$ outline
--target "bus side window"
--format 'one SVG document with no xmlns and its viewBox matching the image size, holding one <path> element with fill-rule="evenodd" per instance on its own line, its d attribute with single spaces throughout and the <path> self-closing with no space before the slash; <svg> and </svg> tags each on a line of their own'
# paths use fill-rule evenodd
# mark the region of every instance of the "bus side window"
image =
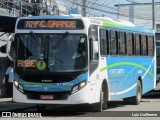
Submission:
<svg viewBox="0 0 160 120">
<path fill-rule="evenodd" d="M 118 39 L 117 41 L 117 32 L 115 30 L 111 30 L 110 33 L 110 55 L 117 55 L 117 47 L 118 49 L 117 45 L 118 47 L 117 43 Z"/>
<path fill-rule="evenodd" d="M 153 56 L 154 51 L 153 47 L 154 49 L 154 44 L 153 43 L 154 41 L 153 36 L 148 36 L 148 54 L 149 56 Z"/>
<path fill-rule="evenodd" d="M 132 54 L 133 56 L 133 34 L 131 33 L 127 33 L 127 55 L 131 56 Z"/>
<path fill-rule="evenodd" d="M 125 55 L 126 53 L 126 43 L 125 32 L 119 31 L 118 34 L 118 41 L 119 45 L 118 43 L 119 50 L 117 51 L 119 51 L 119 55 Z"/>
<path fill-rule="evenodd" d="M 146 35 L 142 35 L 142 42 L 141 40 L 142 48 L 142 55 L 145 56 L 147 55 L 147 51 L 146 42 Z"/>
<path fill-rule="evenodd" d="M 107 42 L 106 39 L 107 41 L 106 34 L 106 30 L 104 29 L 100 29 L 100 51 L 101 55 L 107 55 Z M 108 31 L 108 30 L 107 29 L 107 31 Z"/>
<path fill-rule="evenodd" d="M 146 54 L 148 57 L 148 36 L 146 34 Z"/>
<path fill-rule="evenodd" d="M 143 50 L 142 37 L 141 33 L 139 36 L 140 40 L 140 53 L 141 57 L 143 54 L 142 50 Z"/>
<path fill-rule="evenodd" d="M 135 54 L 136 56 L 140 55 L 140 35 L 139 34 L 135 34 Z"/>
<path fill-rule="evenodd" d="M 107 47 L 107 55 L 109 55 L 109 50 L 110 52 L 109 46 L 110 48 L 109 43 L 109 32 L 110 31 L 106 30 L 106 39 L 107 43 L 106 41 Z"/>
<path fill-rule="evenodd" d="M 155 47 L 155 40 L 154 42 L 155 39 L 153 35 L 152 37 L 152 42 L 153 40 L 152 44 L 153 43 L 152 47 L 153 49 L 152 54 L 154 57 L 155 52 L 154 54 L 155 49 L 154 45 Z"/>
</svg>

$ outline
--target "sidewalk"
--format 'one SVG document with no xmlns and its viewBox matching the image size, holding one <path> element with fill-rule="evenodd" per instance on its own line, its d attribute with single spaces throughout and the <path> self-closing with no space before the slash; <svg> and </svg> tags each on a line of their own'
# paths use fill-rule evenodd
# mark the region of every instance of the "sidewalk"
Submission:
<svg viewBox="0 0 160 120">
<path fill-rule="evenodd" d="M 12 98 L 0 98 L 0 104 L 3 102 L 11 102 L 12 100 Z"/>
<path fill-rule="evenodd" d="M 13 98 L 0 98 L 0 112 L 11 111 L 16 111 L 20 110 L 27 109 L 35 107 L 35 105 L 31 104 L 17 103 L 13 102 L 12 99 Z"/>
</svg>

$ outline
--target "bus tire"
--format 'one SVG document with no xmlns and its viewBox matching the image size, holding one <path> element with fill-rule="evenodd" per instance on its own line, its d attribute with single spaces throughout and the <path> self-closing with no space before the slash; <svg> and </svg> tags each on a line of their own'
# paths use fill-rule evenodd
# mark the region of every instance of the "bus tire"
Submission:
<svg viewBox="0 0 160 120">
<path fill-rule="evenodd" d="M 137 83 L 136 94 L 137 95 L 131 98 L 131 102 L 133 105 L 137 105 L 140 104 L 142 95 L 142 86 L 140 81 L 138 79 Z"/>
<path fill-rule="evenodd" d="M 94 111 L 96 112 L 100 112 L 105 109 L 107 109 L 107 104 L 108 90 L 105 88 L 107 88 L 106 84 L 103 83 L 100 93 L 100 102 L 94 104 Z"/>
<path fill-rule="evenodd" d="M 131 104 L 131 98 L 123 98 L 124 105 L 125 104 Z"/>
</svg>

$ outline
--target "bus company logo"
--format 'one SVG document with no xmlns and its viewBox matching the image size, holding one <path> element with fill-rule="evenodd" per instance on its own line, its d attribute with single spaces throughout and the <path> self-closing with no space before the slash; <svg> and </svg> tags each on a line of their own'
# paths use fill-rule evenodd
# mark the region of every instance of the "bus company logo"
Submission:
<svg viewBox="0 0 160 120">
<path fill-rule="evenodd" d="M 45 70 L 47 66 L 47 63 L 43 60 L 39 60 L 37 63 L 37 69 L 40 70 Z"/>
<path fill-rule="evenodd" d="M 113 74 L 124 74 L 125 73 L 125 69 L 112 69 L 108 71 L 110 72 L 108 73 Z"/>
<path fill-rule="evenodd" d="M 32 68 L 36 67 L 37 61 L 38 60 L 18 60 L 17 65 L 17 67 L 23 67 L 27 68 L 28 67 Z"/>
</svg>

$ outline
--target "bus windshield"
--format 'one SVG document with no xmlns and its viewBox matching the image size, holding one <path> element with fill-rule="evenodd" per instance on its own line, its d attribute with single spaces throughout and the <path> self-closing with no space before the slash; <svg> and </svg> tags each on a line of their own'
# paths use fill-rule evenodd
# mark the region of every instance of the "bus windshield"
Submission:
<svg viewBox="0 0 160 120">
<path fill-rule="evenodd" d="M 16 46 L 15 44 L 16 60 L 16 69 L 21 71 L 36 72 L 40 71 L 47 72 L 57 72 L 59 71 L 64 72 L 69 71 L 82 70 L 86 68 L 87 64 L 87 58 L 88 60 L 87 53 L 87 40 L 86 35 L 82 34 L 71 34 L 68 31 L 67 33 L 61 34 L 59 34 L 33 33 L 35 37 L 33 37 L 33 35 L 29 33 L 21 34 L 22 33 L 16 34 L 15 38 Z M 43 45 L 43 50 L 42 48 Z"/>
</svg>

